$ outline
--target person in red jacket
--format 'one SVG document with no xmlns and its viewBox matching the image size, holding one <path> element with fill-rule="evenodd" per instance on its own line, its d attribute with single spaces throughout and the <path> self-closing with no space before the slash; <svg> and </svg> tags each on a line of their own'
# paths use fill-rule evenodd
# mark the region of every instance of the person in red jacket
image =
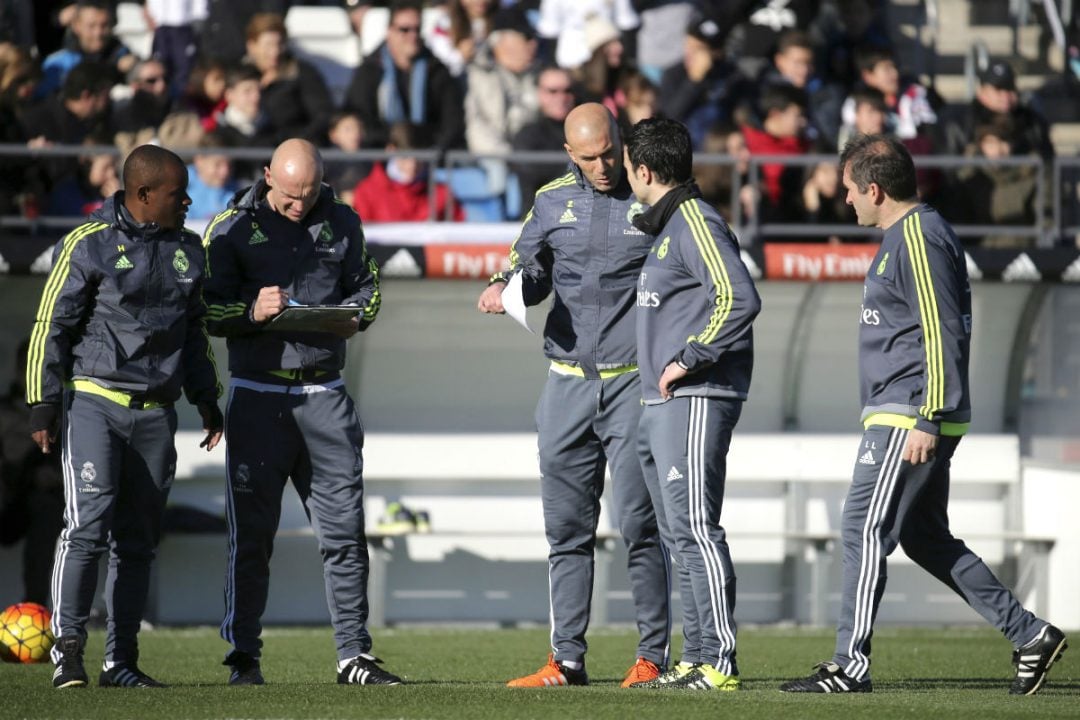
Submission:
<svg viewBox="0 0 1080 720">
<path fill-rule="evenodd" d="M 450 193 L 445 184 L 436 184 L 434 214 L 430 203 L 427 163 L 414 157 L 392 157 L 384 163 L 376 163 L 369 175 L 355 185 L 353 193 L 353 206 L 365 223 L 380 222 L 402 222 L 446 219 Z M 419 126 L 406 123 L 394 123 L 389 130 L 386 151 L 406 151 L 430 147 L 430 143 L 422 137 L 423 131 Z M 455 221 L 465 220 L 462 206 L 455 204 L 451 219 Z"/>
<path fill-rule="evenodd" d="M 809 151 L 810 143 L 805 134 L 807 99 L 806 92 L 793 86 L 772 85 L 763 92 L 760 101 L 760 112 L 763 119 L 761 128 L 743 124 L 741 129 L 751 155 L 802 155 Z M 798 222 L 800 218 L 799 199 L 801 195 L 803 171 L 802 167 L 777 164 L 766 164 L 761 167 L 763 197 L 761 215 L 763 222 Z"/>
</svg>

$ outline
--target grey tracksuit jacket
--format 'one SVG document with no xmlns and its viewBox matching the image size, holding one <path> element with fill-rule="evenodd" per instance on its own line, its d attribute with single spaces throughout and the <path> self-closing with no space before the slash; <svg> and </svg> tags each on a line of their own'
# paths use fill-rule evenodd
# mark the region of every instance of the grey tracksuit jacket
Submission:
<svg viewBox="0 0 1080 720">
<path fill-rule="evenodd" d="M 664 370 L 671 362 L 680 362 L 690 373 L 675 386 L 673 395 L 746 399 L 750 386 L 753 363 L 752 322 L 760 310 L 760 300 L 751 277 L 741 259 L 736 238 L 719 214 L 701 199 L 692 182 L 673 189 L 634 223 L 657 238 L 640 273 L 637 296 L 638 357 L 645 405 L 663 402 L 657 385 Z"/>
<path fill-rule="evenodd" d="M 909 427 L 933 434 L 962 435 L 971 419 L 968 374 L 971 327 L 971 297 L 964 251 L 952 230 L 934 209 L 921 203 L 888 229 L 866 278 L 860 316 L 859 359 L 863 423 Z"/>
<path fill-rule="evenodd" d="M 207 278 L 205 288 L 208 332 L 228 338 L 229 366 L 233 374 L 285 369 L 341 370 L 345 363 L 346 341 L 329 333 L 282 332 L 263 333 L 250 314 L 261 287 L 278 286 L 288 291 L 290 298 L 304 305 L 358 305 L 361 331 L 374 321 L 380 307 L 379 269 L 375 260 L 368 255 L 360 219 L 352 208 L 336 199 L 329 186 L 324 185 L 318 201 L 301 223 L 294 223 L 271 209 L 265 202 L 267 188 L 263 180 L 235 195 L 228 208 L 213 219 L 203 235 L 207 253 Z"/>
<path fill-rule="evenodd" d="M 537 305 L 553 291 L 555 296 L 544 328 L 544 351 L 547 358 L 580 367 L 587 377 L 598 377 L 599 370 L 635 364 L 636 344 L 633 314 L 635 282 L 652 240 L 631 221 L 646 208 L 636 200 L 625 180 L 612 193 L 599 193 L 585 180 L 576 166 L 571 165 L 568 173 L 541 187 L 510 253 L 511 271 L 493 276 L 493 281 L 506 279 L 514 273 L 522 272 L 526 305 Z"/>
<path fill-rule="evenodd" d="M 147 401 L 172 404 L 184 391 L 192 404 L 214 403 L 221 391 L 203 323 L 205 312 L 201 291 L 204 280 L 203 250 L 197 235 L 185 230 L 163 230 L 154 224 L 138 225 L 123 208 L 123 191 L 119 191 L 55 246 L 53 263 L 33 329 L 27 367 L 27 403 L 60 405 L 66 380 L 88 379 Z"/>
</svg>

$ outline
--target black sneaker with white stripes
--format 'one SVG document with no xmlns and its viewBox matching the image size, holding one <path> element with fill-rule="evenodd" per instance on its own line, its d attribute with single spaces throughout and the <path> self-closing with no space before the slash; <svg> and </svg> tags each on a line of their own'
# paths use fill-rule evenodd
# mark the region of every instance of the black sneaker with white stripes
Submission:
<svg viewBox="0 0 1080 720">
<path fill-rule="evenodd" d="M 872 684 L 869 679 L 860 681 L 851 678 L 834 662 L 821 662 L 814 668 L 818 671 L 808 677 L 787 682 L 780 686 L 781 692 L 802 693 L 867 693 L 872 692 Z"/>
<path fill-rule="evenodd" d="M 166 685 L 154 679 L 140 670 L 136 665 L 116 665 L 110 669 L 102 671 L 99 677 L 99 687 L 150 688 L 166 688 Z"/>
<path fill-rule="evenodd" d="M 65 636 L 58 639 L 56 643 L 56 649 L 60 655 L 60 659 L 55 668 L 53 676 L 53 685 L 56 689 L 79 687 L 85 687 L 88 683 L 88 677 L 84 669 L 82 653 L 82 642 L 77 636 Z"/>
<path fill-rule="evenodd" d="M 234 686 L 257 685 L 264 685 L 265 681 L 261 672 L 261 668 L 259 659 L 238 650 L 233 650 L 225 659 L 222 664 L 231 668 L 228 684 Z"/>
<path fill-rule="evenodd" d="M 346 666 L 339 671 L 337 680 L 338 684 L 381 685 L 402 685 L 404 680 L 378 666 L 383 661 L 369 654 L 362 654 L 348 662 Z"/>
<path fill-rule="evenodd" d="M 1008 692 L 1013 695 L 1033 695 L 1041 688 L 1050 669 L 1056 661 L 1060 659 L 1064 650 L 1068 647 L 1064 633 L 1057 627 L 1047 624 L 1033 640 L 1021 648 L 1014 650 L 1012 660 L 1016 670 L 1015 678 Z"/>
</svg>

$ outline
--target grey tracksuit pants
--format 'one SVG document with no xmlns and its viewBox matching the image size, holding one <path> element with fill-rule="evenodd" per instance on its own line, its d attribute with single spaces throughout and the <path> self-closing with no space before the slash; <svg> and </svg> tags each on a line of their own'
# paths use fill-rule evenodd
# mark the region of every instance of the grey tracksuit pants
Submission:
<svg viewBox="0 0 1080 720">
<path fill-rule="evenodd" d="M 109 558 L 105 592 L 107 613 L 105 661 L 120 664 L 136 663 L 138 656 L 137 634 L 145 609 L 150 581 L 150 568 L 160 538 L 162 518 L 175 471 L 176 414 L 174 408 L 131 409 L 103 397 L 68 390 L 65 397 L 60 444 L 65 493 L 64 529 L 57 544 L 52 583 L 54 610 L 51 627 L 56 637 L 77 635 L 85 645 L 87 621 L 95 593 L 100 555 L 108 551 Z M 59 651 L 54 647 L 52 660 L 59 663 Z"/>
<path fill-rule="evenodd" d="M 1017 647 L 1033 638 L 1045 623 L 1023 608 L 1013 594 L 1001 584 L 982 560 L 949 531 L 948 506 L 950 460 L 961 438 L 941 437 L 933 460 L 913 466 L 901 459 L 909 430 L 874 425 L 864 432 L 842 518 L 843 571 L 842 602 L 834 661 L 851 677 L 860 681 L 869 677 L 872 627 L 887 582 L 886 560 L 899 544 L 910 558 L 952 589 Z"/>
<path fill-rule="evenodd" d="M 280 516 L 282 495 L 286 481 L 291 478 L 315 530 L 323 562 L 325 586 L 339 661 L 370 651 L 372 641 L 367 628 L 369 556 L 364 529 L 362 465 L 363 430 L 353 403 L 340 381 L 326 385 L 264 386 L 233 379 L 226 420 L 228 553 L 225 588 L 225 613 L 220 636 L 242 652 L 259 658 L 261 651 L 261 620 L 269 592 L 269 563 Z"/>
<path fill-rule="evenodd" d="M 613 508 L 628 554 L 628 568 L 640 639 L 637 654 L 663 667 L 668 659 L 671 624 L 669 562 L 659 536 L 654 507 L 643 478 L 636 451 L 636 433 L 640 412 L 640 385 L 637 371 L 606 379 L 591 379 L 550 372 L 537 409 L 542 497 L 546 534 L 549 545 L 549 573 L 553 652 L 558 662 L 584 663 L 593 581 L 595 544 L 606 465 L 610 465 L 613 490 Z"/>
<path fill-rule="evenodd" d="M 737 675 L 736 650 L 736 624 L 733 617 L 736 598 L 736 579 L 721 518 L 726 477 L 726 457 L 732 433 L 742 410 L 742 401 L 716 398 L 678 397 L 664 403 L 644 406 L 640 426 L 640 458 L 650 484 L 657 486 L 677 561 L 686 573 L 680 573 L 680 591 L 682 595 L 684 634 L 683 662 L 708 663 L 725 675 Z"/>
</svg>

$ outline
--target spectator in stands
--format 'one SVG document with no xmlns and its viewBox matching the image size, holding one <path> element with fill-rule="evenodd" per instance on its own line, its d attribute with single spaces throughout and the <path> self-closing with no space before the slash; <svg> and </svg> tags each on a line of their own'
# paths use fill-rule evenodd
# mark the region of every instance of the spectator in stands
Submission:
<svg viewBox="0 0 1080 720">
<path fill-rule="evenodd" d="M 804 90 L 788 85 L 773 85 L 764 90 L 760 103 L 763 120 L 760 128 L 747 124 L 740 128 L 751 155 L 802 155 L 808 152 L 810 144 L 805 134 L 807 99 Z M 802 209 L 800 204 L 803 174 L 802 167 L 770 163 L 761 166 L 763 201 L 761 207 L 762 222 L 796 222 L 802 219 Z"/>
<path fill-rule="evenodd" d="M 208 0 L 145 0 L 144 13 L 149 28 L 153 33 L 151 56 L 163 62 L 169 82 L 170 97 L 178 98 L 184 93 L 198 54 L 198 38 L 195 28 L 197 23 L 200 27 L 207 18 Z"/>
<path fill-rule="evenodd" d="M 48 214 L 67 217 L 82 217 L 100 208 L 106 199 L 121 189 L 116 156 L 112 153 L 96 153 L 80 156 L 77 161 L 77 170 L 61 179 L 53 188 L 48 201 Z M 90 145 L 108 145 L 111 141 L 111 137 L 89 135 L 83 144 Z"/>
<path fill-rule="evenodd" d="M 842 187 L 839 170 L 835 161 L 831 160 L 806 168 L 805 180 L 802 190 L 802 203 L 805 221 L 814 224 L 841 224 L 853 219 L 852 211 L 846 202 L 846 194 Z M 837 235 L 828 235 L 829 244 L 838 244 L 842 241 Z M 831 147 L 817 146 L 816 151 L 820 153 L 833 152 Z"/>
<path fill-rule="evenodd" d="M 520 8 L 511 7 L 501 11 L 496 15 L 490 39 L 491 57 L 489 61 L 476 60 L 468 70 L 468 92 L 465 99 L 466 136 L 468 149 L 477 154 L 510 152 L 512 138 L 528 123 L 535 119 L 538 113 L 536 56 L 537 44 L 534 31 Z"/>
<path fill-rule="evenodd" d="M 1007 118 L 1014 133 L 1008 140 L 1014 154 L 1036 153 L 1048 161 L 1054 157 L 1054 150 L 1049 134 L 1048 124 L 1044 117 L 1028 104 L 1022 101 L 1017 90 L 1014 71 L 1008 63 L 999 60 L 990 62 L 988 66 L 978 74 L 979 83 L 973 100 L 950 124 L 947 132 L 949 153 L 962 154 L 968 146 L 976 141 L 976 128 L 994 124 L 998 118 Z"/>
<path fill-rule="evenodd" d="M 215 59 L 230 67 L 241 61 L 246 52 L 246 27 L 253 16 L 260 13 L 272 13 L 283 17 L 291 5 L 295 3 L 290 0 L 207 0 L 207 18 L 202 28 L 200 40 L 200 52 L 202 56 Z"/>
<path fill-rule="evenodd" d="M 836 9 L 834 13 L 819 13 L 819 31 L 824 37 L 824 48 L 821 68 L 823 76 L 847 88 L 853 88 L 859 81 L 860 74 L 856 65 L 856 57 L 859 47 L 890 47 L 891 41 L 885 9 L 887 4 L 878 0 L 837 0 L 834 8 L 827 5 L 823 9 Z"/>
<path fill-rule="evenodd" d="M 444 6 L 437 6 L 431 10 L 439 14 L 425 40 L 433 55 L 444 64 L 453 76 L 464 78 L 467 67 L 478 57 L 482 57 L 486 50 L 488 37 L 492 30 L 499 3 L 495 0 L 451 0 Z"/>
<path fill-rule="evenodd" d="M 108 123 L 109 92 L 112 83 L 110 69 L 101 63 L 87 61 L 78 65 L 66 75 L 60 95 L 47 98 L 26 110 L 22 118 L 22 131 L 32 147 L 53 144 L 80 145 L 91 133 L 102 139 L 113 135 Z M 78 170 L 78 163 L 73 157 L 48 157 L 38 162 L 39 171 L 43 173 L 45 189 L 49 191 Z"/>
<path fill-rule="evenodd" d="M 617 115 L 623 99 L 618 96 L 618 82 L 624 69 L 624 47 L 618 30 L 610 21 L 598 15 L 589 18 L 586 22 L 585 29 L 586 46 L 590 52 L 590 58 L 573 72 L 579 83 L 582 102 L 595 102 L 605 105 L 613 115 Z"/>
<path fill-rule="evenodd" d="M 514 137 L 511 143 L 514 150 L 523 151 L 553 151 L 564 152 L 565 137 L 564 120 L 576 103 L 571 73 L 567 70 L 556 66 L 548 66 L 540 72 L 537 84 L 539 115 L 534 121 L 524 126 Z M 512 163 L 511 167 L 518 178 L 524 208 L 529 207 L 537 189 L 565 170 L 567 160 L 564 153 L 557 162 L 549 163 L 536 163 L 530 162 Z"/>
<path fill-rule="evenodd" d="M 793 30 L 809 28 L 815 22 L 822 4 L 821 0 L 784 0 L 780 3 L 773 0 L 704 0 L 702 4 L 705 11 L 716 22 L 725 41 L 728 54 L 736 60 L 743 77 L 758 77 L 765 71 L 782 35 Z"/>
<path fill-rule="evenodd" d="M 226 66 L 220 61 L 210 58 L 198 61 L 189 77 L 182 104 L 197 114 L 205 131 L 210 132 L 216 129 L 219 114 L 225 110 Z"/>
<path fill-rule="evenodd" d="M 592 17 L 597 16 L 607 21 L 621 33 L 629 33 L 639 26 L 640 20 L 631 0 L 540 0 L 537 30 L 539 36 L 555 43 L 554 60 L 559 66 L 570 69 L 578 68 L 590 59 L 594 48 L 590 48 L 586 36 L 587 21 Z"/>
<path fill-rule="evenodd" d="M 688 126 L 695 151 L 700 149 L 706 133 L 712 126 L 729 119 L 739 83 L 739 77 L 734 65 L 726 61 L 721 30 L 718 24 L 710 18 L 696 19 L 688 28 L 684 43 L 684 58 L 682 63 L 671 68 L 665 73 L 660 84 L 660 106 L 669 117 L 679 120 Z"/>
<path fill-rule="evenodd" d="M 620 75 L 616 89 L 617 118 L 621 129 L 627 131 L 641 120 L 654 117 L 659 112 L 659 95 L 656 87 L 643 72 L 636 69 L 627 68 Z"/>
<path fill-rule="evenodd" d="M 937 115 L 931 104 L 931 96 L 927 89 L 916 82 L 902 78 L 891 50 L 886 48 L 868 47 L 859 50 L 855 56 L 862 86 L 874 88 L 883 93 L 890 115 L 889 122 L 892 131 L 900 141 L 909 140 L 921 135 L 929 138 L 929 132 L 937 122 Z M 843 104 L 841 115 L 842 123 L 850 125 L 854 123 L 854 99 L 850 96 Z"/>
<path fill-rule="evenodd" d="M 424 126 L 423 136 L 431 138 L 435 147 L 442 149 L 463 148 L 465 129 L 463 94 L 445 66 L 435 58 L 420 40 L 421 7 L 417 0 L 394 0 L 390 9 L 390 17 L 386 40 L 356 70 L 346 94 L 344 109 L 359 115 L 372 145 L 381 146 L 387 142 L 389 125 L 402 122 Z"/>
<path fill-rule="evenodd" d="M 736 216 L 732 211 L 732 184 L 737 183 L 738 189 L 736 197 L 741 214 L 740 221 L 754 216 L 760 194 L 748 181 L 749 162 L 750 154 L 744 137 L 739 129 L 730 125 L 716 125 L 707 132 L 700 153 L 696 153 L 693 175 L 705 201 L 718 209 L 724 217 L 734 220 Z M 734 168 L 731 164 L 705 163 L 700 160 L 700 155 L 713 154 L 727 155 L 734 159 Z"/>
<path fill-rule="evenodd" d="M 639 69 L 654 85 L 659 84 L 664 72 L 682 62 L 682 46 L 686 28 L 697 12 L 698 1 L 694 0 L 649 0 L 648 2 L 636 3 L 640 16 L 641 24 L 636 34 L 636 63 Z"/>
<path fill-rule="evenodd" d="M 27 50 L 10 43 L 0 43 L 0 143 L 24 144 L 29 138 L 24 130 L 22 119 L 30 103 L 40 72 Z M 28 158 L 8 157 L 3 160 L 4 171 L 0 173 L 0 216 L 28 210 L 32 212 L 41 194 L 38 179 L 39 173 L 33 161 Z"/>
<path fill-rule="evenodd" d="M 77 4 L 64 47 L 46 57 L 43 63 L 43 78 L 37 89 L 38 97 L 44 97 L 61 88 L 67 75 L 75 66 L 85 61 L 93 61 L 101 64 L 100 70 L 111 85 L 119 83 L 137 60 L 125 46 L 114 37 L 112 32 L 114 20 L 109 4 L 101 0 L 80 0 Z"/>
<path fill-rule="evenodd" d="M 840 110 L 846 94 L 843 86 L 826 80 L 815 74 L 814 57 L 815 47 L 810 35 L 802 30 L 793 30 L 784 33 L 779 38 L 776 50 L 772 57 L 772 63 L 759 79 L 758 86 L 762 88 L 773 84 L 786 84 L 805 90 L 809 98 L 808 115 L 808 136 L 830 152 L 837 147 L 837 137 L 840 125 Z"/>
<path fill-rule="evenodd" d="M 31 0 L 3 0 L 0 4 L 0 43 L 9 43 L 30 53 L 36 49 L 34 27 L 34 12 Z"/>
<path fill-rule="evenodd" d="M 334 188 L 338 198 L 343 202 L 352 205 L 355 186 L 371 172 L 371 162 L 351 160 L 345 162 L 324 160 L 324 181 Z M 356 114 L 340 112 L 331 117 L 328 134 L 330 142 L 336 149 L 349 153 L 355 153 L 363 147 L 365 138 L 362 121 Z"/>
<path fill-rule="evenodd" d="M 1034 166 L 1011 166 L 996 164 L 975 164 L 958 169 L 955 181 L 950 193 L 950 202 L 946 205 L 952 213 L 948 219 L 959 224 L 992 225 L 1019 225 L 1034 226 L 1036 215 L 1036 194 L 1038 169 Z M 1016 155 L 1011 144 L 1018 132 L 1006 114 L 1000 114 L 976 128 L 975 143 L 968 150 L 968 155 L 993 161 Z M 967 245 L 979 244 L 984 247 L 1011 248 L 1034 246 L 1034 238 L 1030 236 L 993 235 L 982 238 L 963 237 L 962 241 Z"/>
<path fill-rule="evenodd" d="M 131 96 L 113 104 L 112 126 L 118 132 L 137 132 L 144 128 L 157 128 L 172 109 L 172 98 L 169 88 L 165 65 L 160 61 L 151 59 L 137 61 L 128 74 L 128 87 L 131 92 Z"/>
<path fill-rule="evenodd" d="M 198 220 L 211 218 L 224 209 L 239 187 L 232 175 L 232 167 L 230 159 L 219 151 L 227 145 L 218 135 L 211 133 L 203 136 L 199 143 L 199 148 L 191 163 L 187 165 L 188 183 L 187 192 L 192 201 L 188 209 L 188 218 Z"/>
<path fill-rule="evenodd" d="M 369 175 L 357 184 L 354 190 L 353 205 L 363 222 L 413 222 L 445 219 L 450 198 L 449 190 L 444 183 L 435 184 L 435 204 L 433 217 L 429 197 L 428 164 L 414 157 L 395 156 L 382 163 L 376 163 Z M 424 127 L 405 123 L 393 123 L 389 130 L 388 152 L 418 150 L 430 147 L 430 139 L 424 137 Z M 452 220 L 464 221 L 464 214 L 460 205 L 455 205 Z"/>
<path fill-rule="evenodd" d="M 840 129 L 837 140 L 840 147 L 844 147 L 853 136 L 860 134 L 872 135 L 885 134 L 891 134 L 888 122 L 889 118 L 888 107 L 882 92 L 874 88 L 862 87 L 855 90 L 850 96 L 853 103 L 853 112 L 851 116 L 851 124 L 844 124 Z"/>
<path fill-rule="evenodd" d="M 317 145 L 324 145 L 326 141 L 327 120 L 333 109 L 333 103 L 325 83 L 317 68 L 305 61 L 293 57 L 288 53 L 286 29 L 282 15 L 261 12 L 252 17 L 246 28 L 246 60 L 260 71 L 261 96 L 260 105 L 267 121 L 267 128 L 274 146 L 290 138 L 304 138 Z"/>
<path fill-rule="evenodd" d="M 273 147 L 273 141 L 266 127 L 265 119 L 261 109 L 260 72 L 250 65 L 238 65 L 226 74 L 225 109 L 218 117 L 215 132 L 224 142 L 227 147 L 238 148 Z M 249 161 L 236 161 L 233 168 L 235 177 L 243 180 L 260 178 L 262 164 Z"/>
</svg>

